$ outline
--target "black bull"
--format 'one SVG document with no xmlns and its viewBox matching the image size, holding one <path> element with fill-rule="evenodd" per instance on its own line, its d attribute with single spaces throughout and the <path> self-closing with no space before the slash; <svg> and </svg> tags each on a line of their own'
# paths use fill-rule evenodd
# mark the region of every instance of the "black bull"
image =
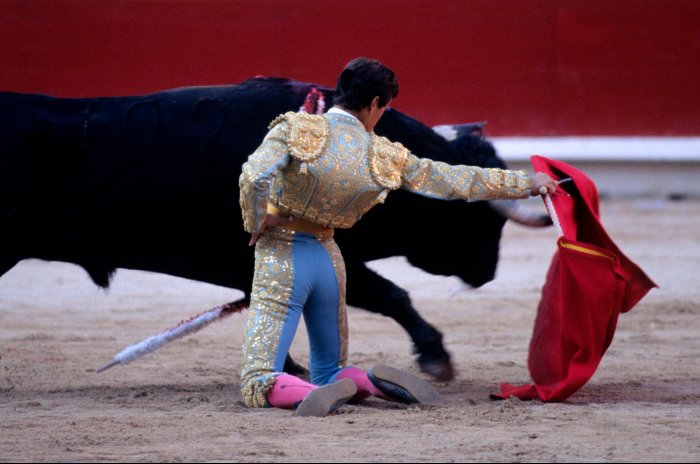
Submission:
<svg viewBox="0 0 700 464">
<path fill-rule="evenodd" d="M 5 240 L 0 255 L 0 276 L 25 257 L 68 262 L 83 266 L 95 283 L 105 288 L 117 268 L 147 270 L 243 290 L 248 296 L 253 276 L 253 249 L 247 246 L 249 238 L 243 229 L 239 205 L 238 179 L 242 164 L 264 138 L 267 124 L 279 114 L 299 108 L 312 85 L 285 80 L 257 78 L 232 86 L 182 88 L 143 96 L 76 99 L 61 99 L 40 95 L 0 93 L 0 229 Z M 347 261 L 347 303 L 393 318 L 410 334 L 422 369 L 440 379 L 453 378 L 452 368 L 439 331 L 423 320 L 413 307 L 407 292 L 366 267 L 365 262 L 391 256 L 405 256 L 410 263 L 432 274 L 454 275 L 473 286 L 483 285 L 494 277 L 502 228 L 506 220 L 483 202 L 437 201 L 399 190 L 389 195 L 385 205 L 374 208 L 352 230 L 337 230 L 336 239 Z M 479 161 L 461 158 L 451 144 L 424 125 L 393 109 L 384 115 L 375 132 L 402 143 L 417 155 L 451 163 L 503 164 L 495 155 Z M 329 89 L 322 89 L 328 103 L 333 98 Z"/>
</svg>

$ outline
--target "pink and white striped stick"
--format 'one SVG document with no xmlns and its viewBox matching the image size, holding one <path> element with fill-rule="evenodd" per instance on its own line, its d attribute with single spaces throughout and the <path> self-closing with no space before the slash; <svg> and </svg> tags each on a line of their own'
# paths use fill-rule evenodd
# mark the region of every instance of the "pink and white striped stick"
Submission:
<svg viewBox="0 0 700 464">
<path fill-rule="evenodd" d="M 249 306 L 249 301 L 245 298 L 213 308 L 196 315 L 189 319 L 182 321 L 178 324 L 160 333 L 147 338 L 141 342 L 126 348 L 117 354 L 114 359 L 96 370 L 97 374 L 119 364 L 127 364 L 148 353 L 152 352 L 171 341 L 181 338 L 194 333 L 215 321 L 221 320 L 229 316 L 234 313 L 239 312 L 245 309 Z"/>
<path fill-rule="evenodd" d="M 564 233 L 556 211 L 550 195 L 547 191 L 546 187 L 540 187 L 540 193 L 544 199 L 546 207 L 554 225 L 560 237 L 564 237 Z M 557 185 L 568 182 L 573 180 L 570 178 L 566 178 L 557 182 Z"/>
</svg>

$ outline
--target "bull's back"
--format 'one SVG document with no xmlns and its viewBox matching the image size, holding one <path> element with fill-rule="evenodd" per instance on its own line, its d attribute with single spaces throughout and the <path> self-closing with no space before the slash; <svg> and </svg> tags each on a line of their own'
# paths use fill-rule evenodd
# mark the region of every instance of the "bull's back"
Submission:
<svg viewBox="0 0 700 464">
<path fill-rule="evenodd" d="M 85 266 L 97 281 L 106 282 L 105 274 L 117 267 L 151 270 L 243 289 L 252 265 L 252 254 L 243 231 L 238 203 L 238 178 L 242 163 L 261 141 L 271 120 L 287 111 L 298 109 L 312 85 L 280 79 L 254 79 L 232 86 L 183 88 L 139 96 L 75 99 L 61 99 L 48 96 L 0 93 L 0 206 L 4 212 L 1 225 L 16 246 L 12 259 L 31 257 L 72 262 Z M 454 152 L 444 140 L 420 123 L 396 111 L 386 112 L 376 132 L 402 143 L 418 155 L 454 163 Z M 416 200 L 397 193 L 382 210 L 362 221 L 347 242 L 348 256 L 356 256 L 351 247 L 367 241 L 356 238 L 393 227 L 416 212 Z M 396 241 L 385 243 L 376 240 L 372 257 L 410 254 L 412 247 Z M 426 215 L 430 215 L 435 204 L 426 204 Z M 329 89 L 323 89 L 329 104 Z M 407 224 L 407 230 L 414 230 L 415 224 Z"/>
<path fill-rule="evenodd" d="M 238 205 L 238 178 L 241 164 L 263 139 L 268 121 L 289 108 L 290 99 L 251 87 L 224 86 L 176 89 L 142 96 L 80 99 L 61 99 L 48 96 L 0 93 L 0 169 L 3 212 L 1 227 L 12 236 L 15 245 L 12 257 L 0 257 L 12 261 L 30 257 L 74 262 L 103 275 L 116 267 L 152 270 L 242 288 L 232 272 L 224 272 L 224 266 L 236 261 L 247 268 L 234 242 L 245 244 Z"/>
</svg>

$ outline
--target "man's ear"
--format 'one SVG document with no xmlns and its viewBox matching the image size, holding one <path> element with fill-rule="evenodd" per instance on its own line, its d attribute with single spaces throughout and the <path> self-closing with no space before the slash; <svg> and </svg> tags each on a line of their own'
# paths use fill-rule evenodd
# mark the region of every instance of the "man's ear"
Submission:
<svg viewBox="0 0 700 464">
<path fill-rule="evenodd" d="M 380 96 L 375 96 L 372 100 L 371 103 L 371 107 L 375 109 L 378 109 L 379 107 Z"/>
</svg>

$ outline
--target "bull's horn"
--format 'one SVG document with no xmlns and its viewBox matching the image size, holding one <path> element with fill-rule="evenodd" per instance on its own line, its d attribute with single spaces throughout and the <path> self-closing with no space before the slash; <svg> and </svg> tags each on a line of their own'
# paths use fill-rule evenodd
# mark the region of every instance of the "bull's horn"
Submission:
<svg viewBox="0 0 700 464">
<path fill-rule="evenodd" d="M 437 125 L 432 127 L 433 131 L 450 142 L 466 134 L 471 134 L 477 130 L 481 136 L 482 129 L 488 123 L 485 121 L 481 121 L 479 122 L 460 124 Z"/>
<path fill-rule="evenodd" d="M 503 216 L 519 224 L 530 227 L 543 227 L 552 225 L 552 221 L 549 215 L 545 213 L 536 211 L 526 207 L 516 200 L 491 200 L 487 202 L 499 213 Z"/>
</svg>

